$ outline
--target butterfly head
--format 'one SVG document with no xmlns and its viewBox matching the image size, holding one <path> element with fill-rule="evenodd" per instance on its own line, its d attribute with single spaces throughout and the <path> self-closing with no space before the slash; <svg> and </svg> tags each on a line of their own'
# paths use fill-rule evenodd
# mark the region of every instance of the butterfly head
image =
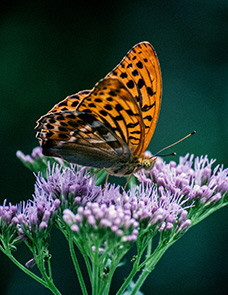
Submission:
<svg viewBox="0 0 228 295">
<path fill-rule="evenodd" d="M 149 170 L 153 168 L 155 164 L 157 158 L 154 156 L 147 157 L 145 156 L 142 158 L 140 158 L 140 162 L 141 162 L 140 164 L 141 168 L 146 169 L 144 170 Z"/>
</svg>

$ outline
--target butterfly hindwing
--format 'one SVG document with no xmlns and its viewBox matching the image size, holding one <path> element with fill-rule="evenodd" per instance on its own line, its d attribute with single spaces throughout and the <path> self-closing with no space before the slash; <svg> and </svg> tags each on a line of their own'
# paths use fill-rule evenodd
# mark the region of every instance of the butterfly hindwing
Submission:
<svg viewBox="0 0 228 295">
<path fill-rule="evenodd" d="M 52 113 L 64 111 L 72 111 L 76 110 L 78 105 L 80 101 L 90 93 L 90 90 L 84 90 L 79 92 L 68 96 L 63 100 L 61 101 L 52 108 L 47 114 Z"/>
<path fill-rule="evenodd" d="M 40 124 L 41 131 L 37 133 L 37 137 L 40 141 L 43 148 L 43 153 L 48 156 L 60 156 L 67 161 L 86 166 L 101 168 L 108 167 L 114 164 L 118 157 L 129 158 L 130 154 L 128 146 L 109 129 L 103 123 L 99 121 L 92 115 L 84 112 L 74 111 L 65 111 L 60 113 L 52 113 L 44 116 Z M 53 124 L 54 128 L 50 130 L 50 122 L 57 121 L 57 124 Z M 61 125 L 60 121 L 64 122 L 64 129 Z"/>
<path fill-rule="evenodd" d="M 144 131 L 141 129 L 142 123 L 142 119 L 137 104 L 123 84 L 116 79 L 108 78 L 99 82 L 94 88 L 89 95 L 83 98 L 78 105 L 75 111 L 62 110 L 61 112 L 50 112 L 38 121 L 38 127 L 40 130 L 37 135 L 43 148 L 44 154 L 54 156 L 59 155 L 68 161 L 87 166 L 93 166 L 100 167 L 106 163 L 106 167 L 115 161 L 126 160 L 132 156 L 132 151 L 130 147 L 133 149 L 138 146 Z M 93 157 L 92 165 L 88 164 Z M 101 162 L 99 164 L 93 162 Z"/>
</svg>

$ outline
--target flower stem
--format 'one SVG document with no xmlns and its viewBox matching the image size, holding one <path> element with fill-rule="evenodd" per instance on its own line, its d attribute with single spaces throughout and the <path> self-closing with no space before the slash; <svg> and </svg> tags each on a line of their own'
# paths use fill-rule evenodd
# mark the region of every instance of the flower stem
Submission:
<svg viewBox="0 0 228 295">
<path fill-rule="evenodd" d="M 92 293 L 93 295 L 97 295 L 99 290 L 98 282 L 99 276 L 99 272 L 98 274 L 99 269 L 98 264 L 98 247 L 96 247 L 94 261 L 93 265 L 92 278 Z"/>
<path fill-rule="evenodd" d="M 124 290 L 128 287 L 133 278 L 139 270 L 139 263 L 141 258 L 144 251 L 144 248 L 142 248 L 141 251 L 138 251 L 138 254 L 136 259 L 133 265 L 133 267 L 130 273 L 127 278 L 126 278 L 124 282 L 117 293 L 116 294 L 116 295 L 120 295 L 123 294 Z"/>
<path fill-rule="evenodd" d="M 42 247 L 38 247 L 37 256 L 34 252 L 34 257 L 38 268 L 42 276 L 46 283 L 46 287 L 50 290 L 51 290 L 53 294 L 57 295 L 61 295 L 60 291 L 57 288 L 53 282 L 52 276 L 51 276 L 52 274 L 50 261 L 48 261 L 48 267 L 49 275 L 48 275 L 46 270 L 45 263 L 44 251 Z"/>
<path fill-rule="evenodd" d="M 191 218 L 192 221 L 191 226 L 191 227 L 202 221 L 204 219 L 210 215 L 214 212 L 223 207 L 227 205 L 228 205 L 227 203 L 222 203 L 220 204 L 219 205 L 206 210 L 202 210 L 203 214 L 194 214 L 196 215 Z"/>
<path fill-rule="evenodd" d="M 140 289 L 144 282 L 148 276 L 153 270 L 155 267 L 155 266 L 160 259 L 166 251 L 173 243 L 173 242 L 160 246 L 158 244 L 158 246 L 150 257 L 146 259 L 147 261 L 147 262 L 140 276 L 136 282 L 134 287 L 131 293 L 131 295 L 135 295 Z M 139 266 L 141 267 L 145 264 L 143 263 Z"/>
<path fill-rule="evenodd" d="M 125 280 L 118 292 L 117 291 L 116 295 L 120 295 L 124 293 L 123 292 L 128 286 L 137 272 L 138 272 L 137 265 L 138 264 L 134 264 L 134 265 L 130 273 L 126 279 Z"/>
<path fill-rule="evenodd" d="M 6 250 L 1 247 L 0 248 L 1 250 L 13 263 L 25 273 L 33 279 L 42 285 L 46 288 L 48 287 L 46 282 L 42 279 L 32 272 L 17 260 L 11 253 L 11 252 Z"/>
<path fill-rule="evenodd" d="M 68 240 L 69 244 L 69 248 L 71 256 L 75 269 L 76 273 L 78 277 L 79 283 L 81 287 L 82 293 L 84 295 L 88 295 L 84 280 L 82 275 L 81 271 L 76 255 L 74 248 L 73 240 L 70 236 Z"/>
</svg>

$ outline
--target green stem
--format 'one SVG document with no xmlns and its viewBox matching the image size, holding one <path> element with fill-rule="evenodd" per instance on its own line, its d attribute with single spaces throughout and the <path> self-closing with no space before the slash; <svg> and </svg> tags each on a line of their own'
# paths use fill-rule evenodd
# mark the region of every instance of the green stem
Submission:
<svg viewBox="0 0 228 295">
<path fill-rule="evenodd" d="M 83 295 L 88 295 L 84 280 L 82 275 L 81 271 L 76 254 L 74 248 L 73 240 L 70 236 L 68 240 L 69 246 L 69 248 L 71 256 L 75 269 L 79 282 L 82 292 Z"/>
<path fill-rule="evenodd" d="M 145 248 L 143 247 L 140 252 L 140 249 L 138 252 L 138 253 L 137 257 L 133 265 L 133 267 L 127 278 L 126 278 L 124 282 L 117 293 L 115 294 L 117 295 L 121 295 L 124 291 L 129 285 L 133 278 L 139 270 L 139 263 L 143 254 Z M 137 248 L 139 249 L 139 247 Z"/>
<path fill-rule="evenodd" d="M 115 261 L 116 262 L 112 264 L 111 267 L 110 271 L 108 275 L 108 279 L 101 285 L 99 295 L 109 294 L 110 286 L 111 288 L 112 278 L 113 276 L 117 268 L 117 267 L 121 260 L 124 255 L 127 251 L 124 253 L 121 254 L 123 255 L 118 255 L 115 257 L 113 257 L 113 261 Z"/>
<path fill-rule="evenodd" d="M 77 239 L 74 239 L 74 241 L 79 250 L 82 255 L 86 265 L 88 273 L 90 280 L 91 284 L 92 282 L 92 274 L 91 265 L 87 255 L 83 247 L 78 243 L 77 244 Z"/>
<path fill-rule="evenodd" d="M 140 289 L 144 282 L 148 276 L 153 270 L 155 267 L 157 263 L 166 251 L 173 243 L 173 241 L 171 241 L 171 242 L 161 246 L 158 245 L 158 246 L 153 253 L 147 260 L 147 262 L 144 269 L 143 270 L 134 287 L 131 293 L 131 295 L 135 295 Z M 140 269 L 144 264 L 143 262 L 140 266 Z"/>
<path fill-rule="evenodd" d="M 44 252 L 42 247 L 38 247 L 38 254 L 35 258 L 35 254 L 34 252 L 34 257 L 38 267 L 41 273 L 41 274 L 47 285 L 46 287 L 50 290 L 51 290 L 53 294 L 57 295 L 61 295 L 60 291 L 57 288 L 53 282 L 53 280 L 51 276 L 47 274 L 46 268 L 45 265 L 45 259 L 43 254 Z M 50 262 L 49 260 L 48 266 L 50 274 L 52 273 L 51 268 Z"/>
<path fill-rule="evenodd" d="M 130 273 L 126 279 L 125 280 L 118 292 L 117 291 L 116 295 L 120 295 L 123 294 L 124 291 L 128 286 L 132 280 L 134 276 L 135 276 L 138 271 L 137 264 L 134 264 L 134 265 Z"/>
<path fill-rule="evenodd" d="M 147 258 L 151 256 L 152 246 L 152 237 L 149 242 L 147 247 L 147 251 L 146 256 Z"/>
<path fill-rule="evenodd" d="M 52 278 L 52 272 L 51 265 L 50 258 L 48 258 L 48 263 L 47 261 L 48 267 L 48 276 Z"/>
<path fill-rule="evenodd" d="M 4 249 L 1 247 L 2 252 L 19 268 L 25 273 L 42 285 L 50 290 L 53 294 L 57 295 L 61 295 L 60 291 L 57 288 L 53 283 L 52 278 L 48 277 L 44 266 L 44 261 L 42 253 L 38 256 L 42 257 L 42 259 L 39 258 L 39 261 L 43 260 L 42 261 L 42 263 L 37 264 L 38 267 L 43 277 L 43 279 L 42 279 L 36 275 L 23 265 L 12 255 L 10 250 L 7 247 Z M 38 259 L 35 259 L 36 263 L 38 261 Z"/>
<path fill-rule="evenodd" d="M 98 293 L 99 288 L 98 284 L 99 276 L 98 257 L 98 251 L 99 251 L 97 246 L 96 245 L 94 256 L 95 254 L 94 261 L 94 262 L 92 266 L 93 267 L 92 276 L 92 293 L 93 295 L 97 295 Z"/>
<path fill-rule="evenodd" d="M 39 283 L 43 285 L 44 287 L 48 288 L 47 282 L 42 279 L 38 276 L 32 272 L 18 261 L 11 253 L 11 252 L 6 250 L 1 247 L 0 248 L 0 249 L 14 264 L 25 273 L 29 276 L 35 280 Z"/>
<path fill-rule="evenodd" d="M 204 219 L 210 215 L 214 212 L 227 205 L 228 205 L 227 203 L 222 203 L 220 204 L 218 205 L 220 206 L 216 206 L 211 208 L 207 210 L 203 209 L 203 214 L 201 215 L 202 214 L 196 215 L 195 213 L 195 216 L 190 219 L 192 220 L 191 227 L 202 221 Z"/>
</svg>

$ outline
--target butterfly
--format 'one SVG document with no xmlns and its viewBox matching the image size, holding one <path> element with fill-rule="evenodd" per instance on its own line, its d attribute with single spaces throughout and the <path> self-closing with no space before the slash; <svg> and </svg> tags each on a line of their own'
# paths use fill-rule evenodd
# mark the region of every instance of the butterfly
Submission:
<svg viewBox="0 0 228 295">
<path fill-rule="evenodd" d="M 111 175 L 120 176 L 127 176 L 136 172 L 142 168 L 147 169 L 152 168 L 156 160 L 155 156 L 149 157 L 145 156 L 144 153 L 150 142 L 155 130 L 160 110 L 162 84 L 160 67 L 158 59 L 154 49 L 149 42 L 142 42 L 135 45 L 126 55 L 116 67 L 94 86 L 93 90 L 85 90 L 69 96 L 56 105 L 45 115 L 38 120 L 36 128 L 39 130 L 36 136 L 40 142 L 44 155 L 58 157 L 60 157 L 67 161 L 81 165 L 95 168 L 104 169 Z"/>
</svg>

